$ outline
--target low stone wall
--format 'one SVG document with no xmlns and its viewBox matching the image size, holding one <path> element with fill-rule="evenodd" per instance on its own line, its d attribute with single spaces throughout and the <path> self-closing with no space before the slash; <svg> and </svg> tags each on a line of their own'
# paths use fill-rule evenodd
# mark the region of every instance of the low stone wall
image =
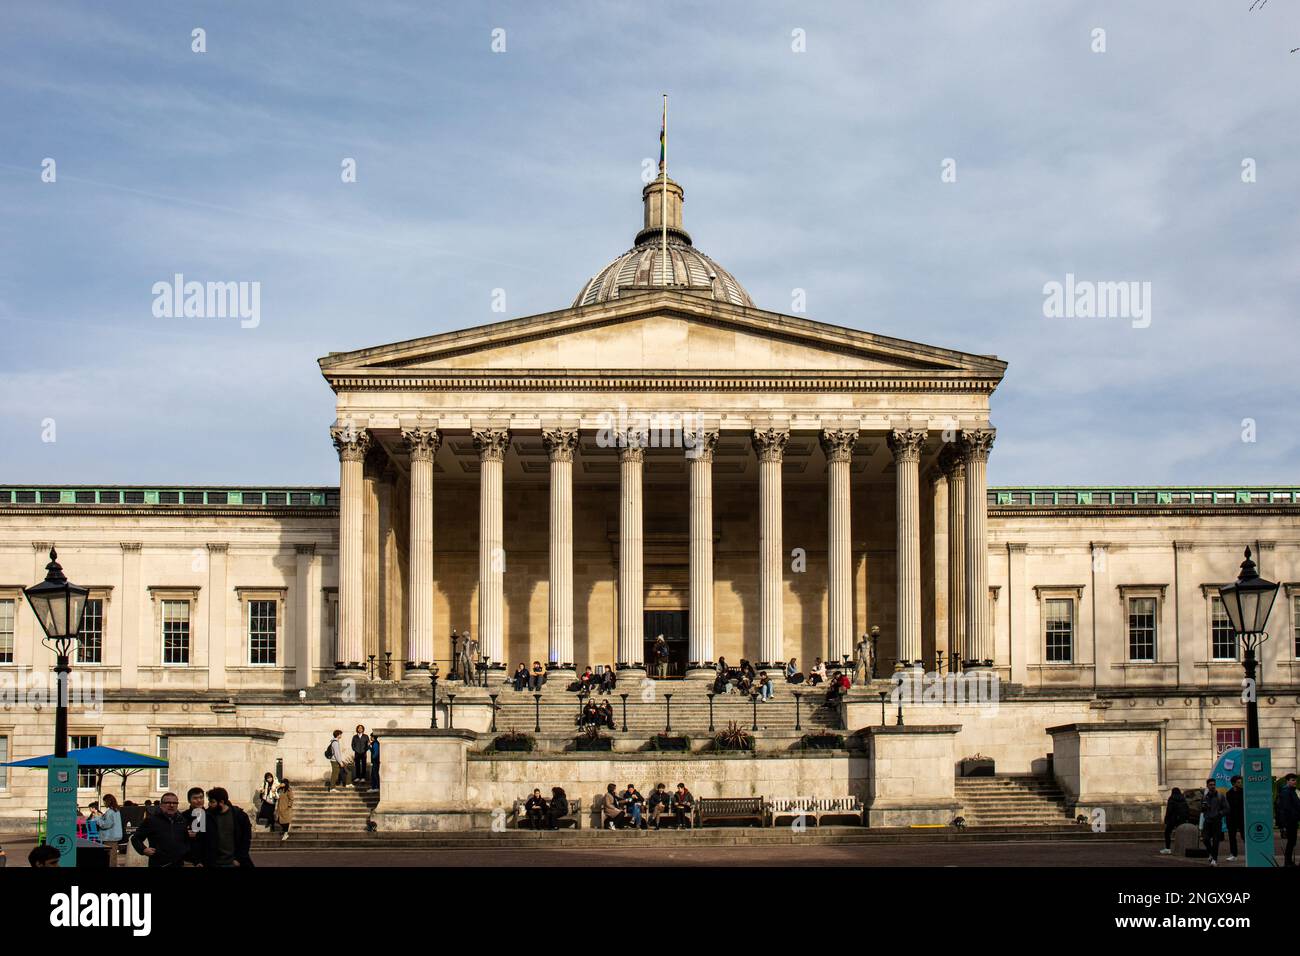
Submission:
<svg viewBox="0 0 1300 956">
<path fill-rule="evenodd" d="M 959 806 L 955 793 L 955 778 L 951 769 L 954 762 L 954 742 L 961 729 L 959 725 L 919 725 L 866 728 L 863 733 L 869 743 L 870 771 L 867 796 L 868 824 L 877 827 L 947 824 L 952 820 Z"/>
<path fill-rule="evenodd" d="M 169 778 L 184 807 L 186 790 L 192 786 L 202 786 L 205 790 L 223 786 L 228 792 L 233 803 L 252 812 L 254 795 L 259 791 L 265 769 L 273 767 L 276 749 L 282 735 L 279 731 L 265 728 L 246 727 L 242 728 L 167 728 L 163 731 L 169 738 Z"/>
<path fill-rule="evenodd" d="M 1054 742 L 1054 771 L 1057 782 L 1065 793 L 1070 812 L 1092 817 L 1096 810 L 1104 811 L 1106 823 L 1157 822 L 1161 819 L 1159 768 L 1159 737 L 1164 725 L 1158 722 L 1110 721 L 1071 724 L 1047 729 Z"/>
</svg>

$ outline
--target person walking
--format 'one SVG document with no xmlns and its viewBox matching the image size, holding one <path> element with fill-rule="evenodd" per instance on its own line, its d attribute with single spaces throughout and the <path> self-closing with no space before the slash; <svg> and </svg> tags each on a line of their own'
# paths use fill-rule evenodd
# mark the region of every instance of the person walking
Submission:
<svg viewBox="0 0 1300 956">
<path fill-rule="evenodd" d="M 1217 866 L 1217 859 L 1225 817 L 1229 809 L 1227 801 L 1222 793 L 1217 790 L 1215 781 L 1211 778 L 1207 780 L 1201 806 L 1202 828 L 1202 839 L 1209 856 L 1210 866 Z"/>
<path fill-rule="evenodd" d="M 275 805 L 278 798 L 278 784 L 272 772 L 264 773 L 263 783 L 255 795 L 256 818 L 259 823 L 266 825 L 269 831 L 274 830 L 275 814 Z"/>
<path fill-rule="evenodd" d="M 254 867 L 250 854 L 252 831 L 251 821 L 244 810 L 232 804 L 227 791 L 219 786 L 208 790 L 207 826 L 202 841 L 202 853 L 203 865 L 211 868 L 246 867 Z"/>
<path fill-rule="evenodd" d="M 182 867 L 186 856 L 191 849 L 187 822 L 179 812 L 179 798 L 176 793 L 166 792 L 159 802 L 159 812 L 147 816 L 133 835 L 130 842 L 137 852 L 147 857 L 149 868 Z"/>
<path fill-rule="evenodd" d="M 363 725 L 357 725 L 355 734 L 351 741 L 351 749 L 353 756 L 353 782 L 368 781 L 367 762 L 370 741 Z"/>
<path fill-rule="evenodd" d="M 286 781 L 280 784 L 277 801 L 275 807 L 275 822 L 283 828 L 282 842 L 288 839 L 290 830 L 293 820 L 293 805 L 294 795 L 290 784 Z"/>
<path fill-rule="evenodd" d="M 380 743 L 377 735 L 372 732 L 369 737 L 370 777 L 369 784 L 371 789 L 378 790 L 380 786 Z"/>
<path fill-rule="evenodd" d="M 1238 833 L 1242 836 L 1243 854 L 1245 846 L 1244 821 L 1244 800 L 1243 779 L 1240 775 L 1231 777 L 1231 785 L 1226 794 L 1226 798 L 1228 806 L 1227 827 L 1229 842 L 1229 861 L 1234 861 L 1238 856 L 1237 841 Z"/>
<path fill-rule="evenodd" d="M 349 771 L 347 759 L 342 748 L 341 738 L 343 733 L 341 730 L 335 730 L 326 753 L 331 765 L 330 777 L 326 787 L 327 793 L 340 784 L 346 786 L 349 782 Z"/>
<path fill-rule="evenodd" d="M 1275 818 L 1285 840 L 1284 853 L 1284 867 L 1295 867 L 1294 855 L 1297 839 L 1297 830 L 1300 825 L 1300 794 L 1297 794 L 1297 773 L 1288 773 L 1284 779 L 1283 784 L 1279 789 L 1275 807 Z"/>
<path fill-rule="evenodd" d="M 1171 790 L 1166 805 L 1164 819 L 1164 848 L 1159 852 L 1164 855 L 1171 855 L 1171 839 L 1173 832 L 1179 825 L 1188 822 L 1190 814 L 1189 806 L 1185 797 L 1180 789 L 1176 787 Z"/>
</svg>

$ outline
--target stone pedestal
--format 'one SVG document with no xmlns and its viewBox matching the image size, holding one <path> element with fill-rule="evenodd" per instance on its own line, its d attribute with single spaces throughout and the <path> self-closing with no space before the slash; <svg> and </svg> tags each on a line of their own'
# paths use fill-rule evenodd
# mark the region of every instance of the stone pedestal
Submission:
<svg viewBox="0 0 1300 956">
<path fill-rule="evenodd" d="M 949 824 L 959 807 L 955 792 L 955 740 L 962 727 L 958 723 L 946 725 L 869 727 L 861 731 L 868 741 L 869 769 L 867 792 L 868 825 L 874 827 L 899 827 L 920 824 Z"/>
<path fill-rule="evenodd" d="M 1163 816 L 1159 792 L 1159 736 L 1164 724 L 1156 721 L 1138 722 L 1115 721 L 1111 722 L 1077 723 L 1047 728 L 1053 744 L 1053 773 L 1065 795 L 1069 812 L 1090 817 L 1095 808 L 1103 809 L 1107 823 L 1158 823 Z"/>
<path fill-rule="evenodd" d="M 173 781 L 172 789 L 180 794 L 184 806 L 184 790 L 193 785 L 202 785 L 205 790 L 220 786 L 227 790 L 233 803 L 255 814 L 253 796 L 260 791 L 264 773 L 275 772 L 278 745 L 283 735 L 281 731 L 263 728 L 183 727 L 160 728 L 159 733 L 168 737 L 169 746 L 169 780 Z"/>
<path fill-rule="evenodd" d="M 490 824 L 489 814 L 468 804 L 466 797 L 467 775 L 467 751 L 478 735 L 464 730 L 397 729 L 380 732 L 383 775 L 380 802 L 372 815 L 379 832 L 404 831 L 455 831 L 486 827 Z"/>
</svg>

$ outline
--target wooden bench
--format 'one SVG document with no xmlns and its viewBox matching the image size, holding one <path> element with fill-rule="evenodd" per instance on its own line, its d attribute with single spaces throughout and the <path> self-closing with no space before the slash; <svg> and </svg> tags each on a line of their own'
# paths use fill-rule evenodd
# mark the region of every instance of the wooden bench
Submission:
<svg viewBox="0 0 1300 956">
<path fill-rule="evenodd" d="M 573 829 L 581 829 L 582 799 L 578 798 L 568 800 L 568 813 L 560 817 L 557 822 L 557 829 L 564 829 L 571 824 Z M 512 814 L 515 829 L 525 829 L 528 821 L 526 811 L 526 807 L 529 797 L 514 800 Z"/>
<path fill-rule="evenodd" d="M 801 817 L 811 817 L 817 825 L 821 825 L 823 817 L 853 817 L 859 825 L 863 824 L 865 809 L 859 799 L 853 796 L 840 797 L 795 797 L 775 798 L 767 803 L 767 810 L 769 825 L 775 826 L 778 819 L 788 817 L 792 821 Z"/>
<path fill-rule="evenodd" d="M 698 825 L 702 827 L 716 821 L 747 821 L 756 826 L 763 826 L 766 810 L 763 796 L 758 797 L 720 798 L 701 798 L 697 800 L 696 807 Z"/>
</svg>

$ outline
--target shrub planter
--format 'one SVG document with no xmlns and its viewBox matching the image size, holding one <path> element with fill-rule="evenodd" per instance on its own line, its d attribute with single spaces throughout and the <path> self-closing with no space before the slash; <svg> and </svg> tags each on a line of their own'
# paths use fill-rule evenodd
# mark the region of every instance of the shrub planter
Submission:
<svg viewBox="0 0 1300 956">
<path fill-rule="evenodd" d="M 586 735 L 575 738 L 575 751 L 584 752 L 612 752 L 613 737 L 596 735 Z"/>
<path fill-rule="evenodd" d="M 492 749 L 497 752 L 533 752 L 536 748 L 536 740 L 530 735 L 519 733 L 508 733 L 499 736 L 493 741 Z"/>
<path fill-rule="evenodd" d="M 651 739 L 650 744 L 652 751 L 690 752 L 690 738 L 685 736 L 658 734 Z"/>
<path fill-rule="evenodd" d="M 978 755 L 972 757 L 964 758 L 960 764 L 960 776 L 965 777 L 994 777 L 995 765 L 994 759 Z"/>
<path fill-rule="evenodd" d="M 718 751 L 754 751 L 754 739 L 750 733 L 739 726 L 733 721 L 729 723 L 727 728 L 715 734 L 713 741 L 713 748 Z"/>
<path fill-rule="evenodd" d="M 805 734 L 802 739 L 802 745 L 804 749 L 816 749 L 820 750 L 841 749 L 845 747 L 845 738 L 841 735 L 829 733 L 818 733 L 814 734 Z"/>
</svg>

